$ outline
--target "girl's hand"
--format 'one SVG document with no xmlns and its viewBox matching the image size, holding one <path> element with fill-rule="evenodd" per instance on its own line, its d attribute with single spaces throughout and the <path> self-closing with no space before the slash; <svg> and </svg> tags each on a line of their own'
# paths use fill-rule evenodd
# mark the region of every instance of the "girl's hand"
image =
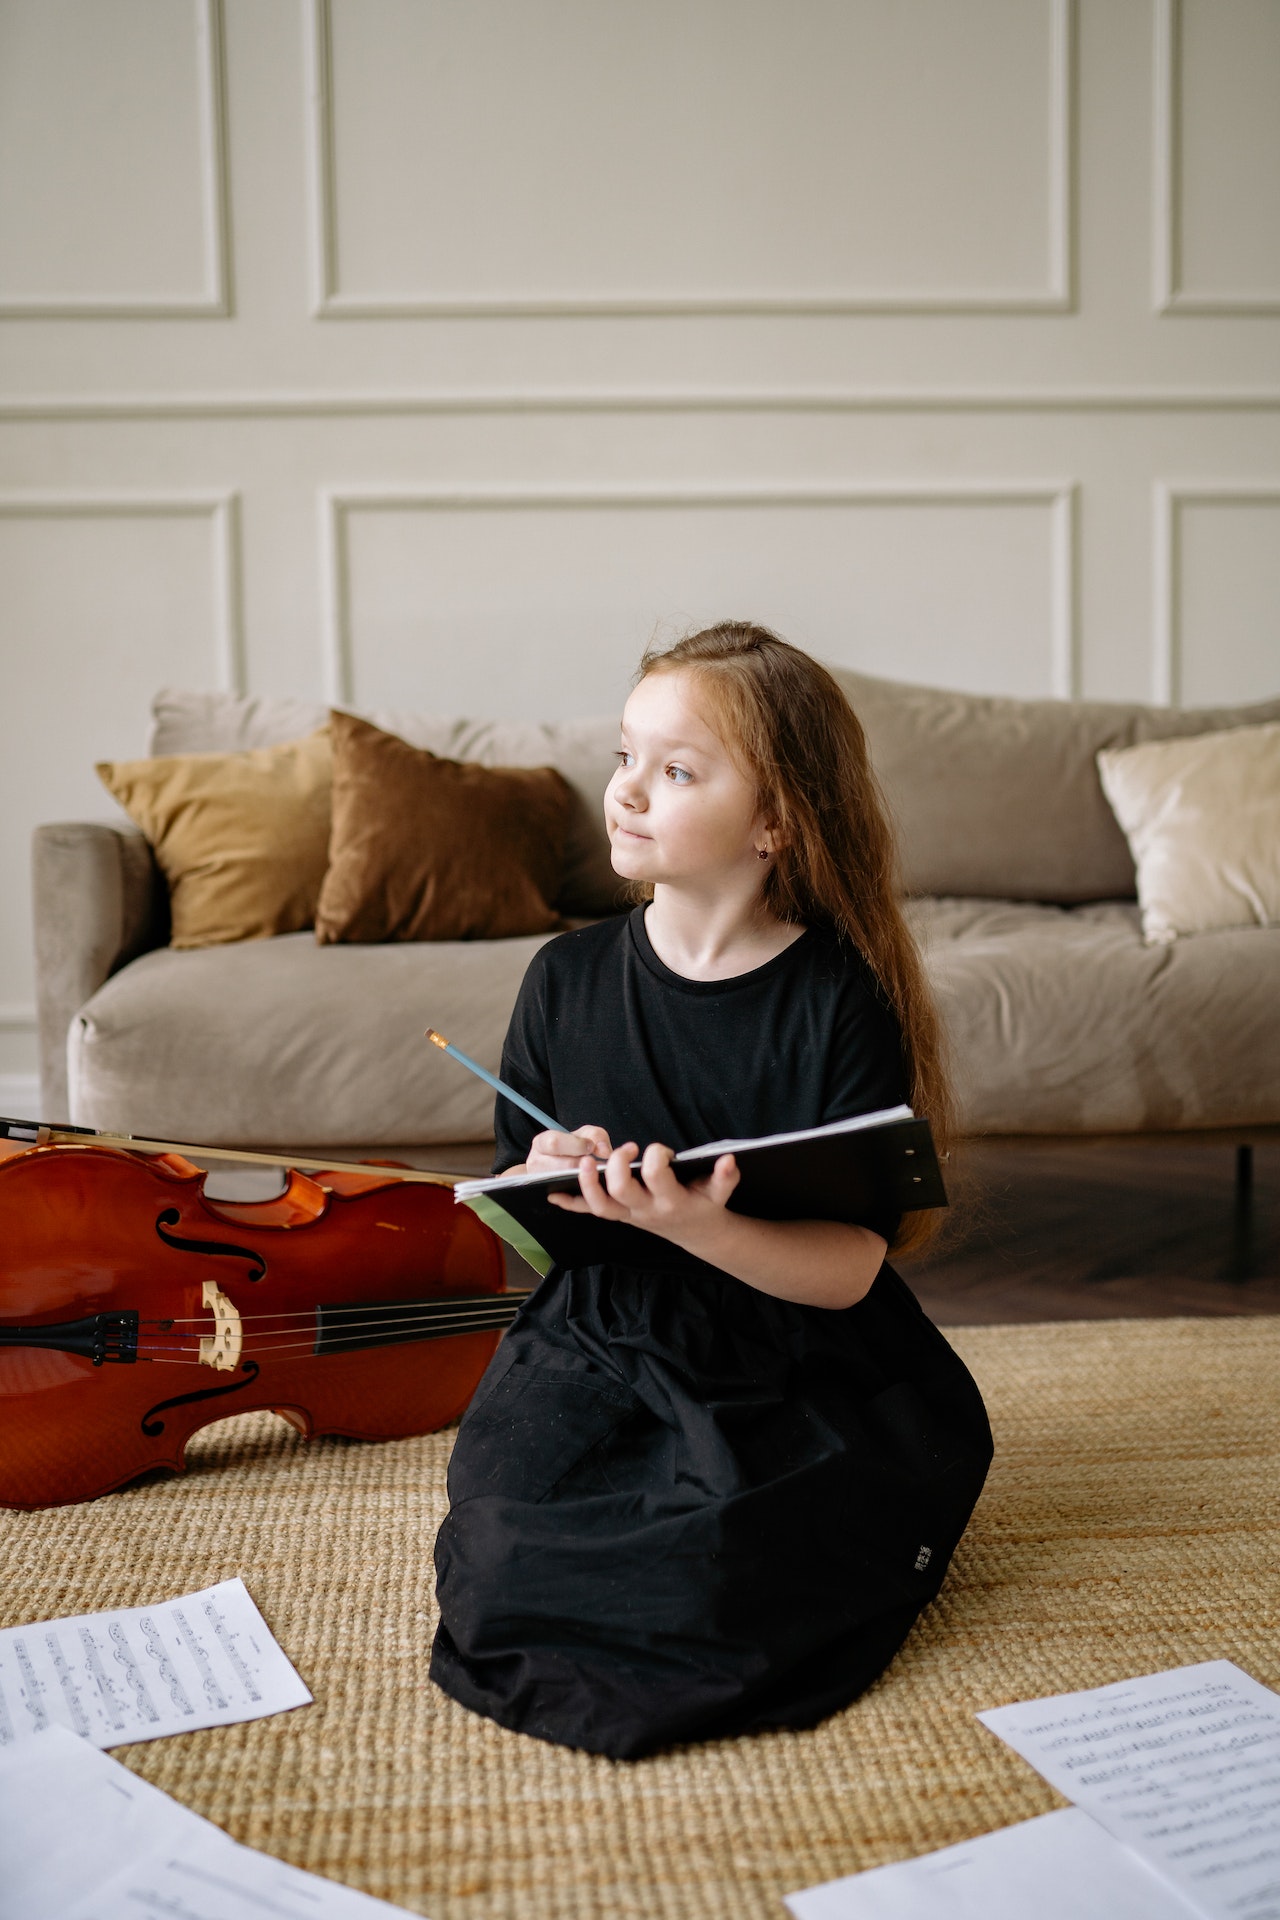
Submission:
<svg viewBox="0 0 1280 1920">
<path fill-rule="evenodd" d="M 545 1131 L 534 1137 L 524 1168 L 509 1171 L 526 1171 L 531 1174 L 576 1171 L 584 1156 L 605 1160 L 612 1150 L 608 1133 L 602 1127 L 587 1125 L 572 1133 Z"/>
<path fill-rule="evenodd" d="M 578 1163 L 581 1197 L 557 1193 L 548 1196 L 549 1205 L 635 1226 L 682 1244 L 689 1239 L 701 1240 L 725 1207 L 741 1177 L 733 1154 L 720 1155 L 709 1176 L 684 1187 L 672 1171 L 673 1150 L 657 1142 L 647 1146 L 641 1160 L 642 1185 L 630 1169 L 639 1148 L 631 1141 L 610 1152 L 603 1170 L 594 1159 L 583 1157 Z"/>
</svg>

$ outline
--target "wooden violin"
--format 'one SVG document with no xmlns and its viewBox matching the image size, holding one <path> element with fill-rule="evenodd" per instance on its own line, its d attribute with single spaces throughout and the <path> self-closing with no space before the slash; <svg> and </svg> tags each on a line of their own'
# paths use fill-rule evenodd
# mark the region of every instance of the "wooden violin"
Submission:
<svg viewBox="0 0 1280 1920">
<path fill-rule="evenodd" d="M 28 1509 L 84 1501 L 121 1486 L 151 1468 L 182 1469 L 185 1443 L 198 1428 L 236 1412 L 271 1409 L 305 1434 L 387 1439 L 433 1431 L 459 1416 L 526 1292 L 507 1291 L 501 1241 L 452 1195 L 452 1176 L 372 1165 L 346 1166 L 191 1146 L 204 1159 L 283 1167 L 284 1190 L 266 1201 L 224 1201 L 205 1194 L 206 1171 L 168 1143 L 0 1120 L 0 1505 Z"/>
</svg>

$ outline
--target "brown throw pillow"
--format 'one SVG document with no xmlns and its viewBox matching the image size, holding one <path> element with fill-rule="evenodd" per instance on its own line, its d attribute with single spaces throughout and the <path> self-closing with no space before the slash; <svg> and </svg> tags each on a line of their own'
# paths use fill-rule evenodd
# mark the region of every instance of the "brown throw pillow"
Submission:
<svg viewBox="0 0 1280 1920">
<path fill-rule="evenodd" d="M 98 763 L 99 777 L 150 841 L 169 886 L 173 948 L 192 949 L 297 931 L 313 924 L 328 848 L 331 754 L 326 727 L 304 739 L 244 752 L 175 754 L 129 762 Z"/>
<path fill-rule="evenodd" d="M 572 791 L 554 768 L 490 768 L 436 756 L 345 712 L 332 713 L 333 793 L 329 859 L 316 916 L 316 938 L 322 944 L 503 938 L 557 930 L 564 924 L 550 904 L 560 888 Z"/>
</svg>

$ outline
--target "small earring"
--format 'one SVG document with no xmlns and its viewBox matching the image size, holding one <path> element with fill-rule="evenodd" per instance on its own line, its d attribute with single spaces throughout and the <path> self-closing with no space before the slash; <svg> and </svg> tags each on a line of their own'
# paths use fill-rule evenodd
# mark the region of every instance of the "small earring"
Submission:
<svg viewBox="0 0 1280 1920">
<path fill-rule="evenodd" d="M 769 853 L 767 849 L 758 849 L 758 858 L 762 860 L 767 860 L 769 857 Z"/>
</svg>

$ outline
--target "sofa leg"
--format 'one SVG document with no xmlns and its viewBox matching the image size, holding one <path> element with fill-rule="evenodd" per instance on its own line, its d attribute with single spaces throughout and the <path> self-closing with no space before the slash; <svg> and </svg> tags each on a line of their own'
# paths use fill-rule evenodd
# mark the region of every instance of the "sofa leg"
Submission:
<svg viewBox="0 0 1280 1920">
<path fill-rule="evenodd" d="M 1239 1144 L 1236 1149 L 1236 1194 L 1237 1204 L 1247 1206 L 1251 1199 L 1253 1183 L 1253 1148 L 1251 1144 Z"/>
<path fill-rule="evenodd" d="M 1253 1148 L 1251 1144 L 1238 1144 L 1236 1148 L 1236 1177 L 1229 1253 L 1224 1278 L 1231 1282 L 1244 1283 L 1253 1277 L 1254 1258 L 1253 1235 Z"/>
</svg>

